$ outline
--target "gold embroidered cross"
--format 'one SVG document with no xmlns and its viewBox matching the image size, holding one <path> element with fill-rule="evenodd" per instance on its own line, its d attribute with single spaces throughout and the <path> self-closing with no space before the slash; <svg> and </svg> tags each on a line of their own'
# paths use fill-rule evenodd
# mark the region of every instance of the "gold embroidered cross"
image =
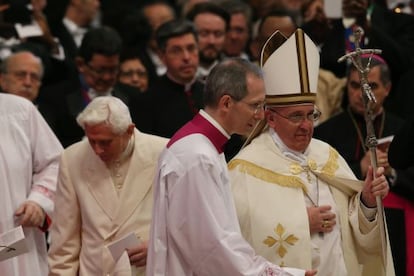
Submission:
<svg viewBox="0 0 414 276">
<path fill-rule="evenodd" d="M 274 230 L 275 233 L 277 237 L 267 236 L 267 238 L 262 242 L 269 247 L 277 246 L 276 247 L 276 253 L 282 258 L 286 255 L 288 246 L 292 246 L 299 240 L 295 235 L 291 234 L 287 234 L 285 233 L 286 231 L 284 227 L 279 223 L 275 229 Z"/>
</svg>

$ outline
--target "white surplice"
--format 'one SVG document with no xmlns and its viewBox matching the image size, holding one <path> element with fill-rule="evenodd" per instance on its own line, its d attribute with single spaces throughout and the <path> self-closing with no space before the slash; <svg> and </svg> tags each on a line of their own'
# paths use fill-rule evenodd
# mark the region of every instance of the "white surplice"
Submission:
<svg viewBox="0 0 414 276">
<path fill-rule="evenodd" d="M 21 97 L 0 93 L 0 142 L 0 215 L 0 234 L 19 225 L 14 216 L 15 211 L 24 201 L 29 200 L 36 202 L 50 215 L 54 207 L 53 198 L 56 188 L 59 160 L 60 155 L 63 149 L 59 142 L 43 118 L 32 103 Z M 0 275 L 36 275 L 43 276 L 48 274 L 45 233 L 36 227 L 23 227 L 29 252 L 7 260 L 0 262 Z"/>
<path fill-rule="evenodd" d="M 248 243 L 242 238 L 230 189 L 226 162 L 221 147 L 227 140 L 225 133 L 211 117 L 201 111 L 195 118 L 182 128 L 172 139 L 160 157 L 158 168 L 158 175 L 154 185 L 154 206 L 150 237 L 147 265 L 147 275 L 173 276 L 180 275 L 291 275 L 257 255 Z"/>
</svg>

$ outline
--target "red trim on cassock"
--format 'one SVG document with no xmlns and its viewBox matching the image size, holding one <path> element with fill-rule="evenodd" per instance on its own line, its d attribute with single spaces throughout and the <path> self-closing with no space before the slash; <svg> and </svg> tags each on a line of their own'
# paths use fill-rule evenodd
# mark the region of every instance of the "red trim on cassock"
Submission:
<svg viewBox="0 0 414 276">
<path fill-rule="evenodd" d="M 224 151 L 224 147 L 228 139 L 224 134 L 220 132 L 217 128 L 201 115 L 198 113 L 193 119 L 176 132 L 167 145 L 167 149 L 177 141 L 183 138 L 192 134 L 201 134 L 207 137 L 215 147 L 217 149 L 218 153 L 222 153 Z"/>
<path fill-rule="evenodd" d="M 51 224 L 51 218 L 47 215 L 49 214 L 45 214 L 45 219 L 43 225 L 38 227 L 42 232 L 46 232 L 49 228 Z"/>
<path fill-rule="evenodd" d="M 408 200 L 390 191 L 383 201 L 385 207 L 389 208 L 402 209 L 404 212 L 405 225 L 406 239 L 406 269 L 407 275 L 414 275 L 414 204 Z"/>
</svg>

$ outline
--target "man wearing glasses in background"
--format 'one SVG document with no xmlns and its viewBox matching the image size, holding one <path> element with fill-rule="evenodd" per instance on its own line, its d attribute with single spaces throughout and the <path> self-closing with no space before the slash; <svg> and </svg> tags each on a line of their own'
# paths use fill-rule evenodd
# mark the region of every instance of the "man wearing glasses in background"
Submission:
<svg viewBox="0 0 414 276">
<path fill-rule="evenodd" d="M 23 51 L 12 54 L 3 61 L 0 68 L 0 84 L 2 92 L 13 94 L 23 97 L 35 103 L 39 93 L 39 89 L 41 85 L 41 81 L 43 76 L 43 66 L 40 58 L 27 51 Z"/>
<path fill-rule="evenodd" d="M 56 86 L 48 88 L 39 100 L 39 107 L 47 113 L 48 121 L 52 128 L 64 147 L 66 147 L 82 139 L 84 135 L 83 130 L 76 124 L 76 117 L 86 106 L 93 98 L 100 96 L 113 96 L 119 98 L 129 107 L 133 121 L 139 128 L 140 124 L 135 119 L 139 117 L 135 111 L 142 111 L 136 105 L 139 101 L 137 92 L 125 86 L 119 87 L 114 87 L 117 80 L 120 62 L 119 59 L 122 46 L 122 42 L 118 33 L 109 27 L 102 27 L 89 30 L 85 35 L 83 39 L 76 58 L 77 69 L 79 74 L 77 79 L 70 79 L 65 82 L 60 83 Z"/>
<path fill-rule="evenodd" d="M 379 227 L 377 221 L 375 196 L 385 197 L 388 192 L 388 184 L 383 174 L 385 168 L 381 167 L 375 172 L 370 168 L 364 183 L 358 181 L 345 161 L 334 149 L 324 142 L 312 138 L 314 122 L 318 120 L 321 114 L 315 107 L 316 92 L 319 64 L 319 56 L 317 48 L 301 30 L 297 30 L 288 40 L 276 32 L 264 45 L 262 62 L 266 94 L 266 105 L 265 118 L 256 128 L 248 139 L 251 143 L 243 149 L 229 163 L 230 176 L 234 199 L 242 233 L 258 254 L 278 265 L 306 269 L 316 269 L 320 276 L 335 275 L 339 276 L 354 275 L 362 275 L 363 264 L 373 262 L 381 254 Z M 394 275 L 392 267 L 392 258 L 388 250 L 388 258 L 387 275 Z M 383 266 L 378 262 L 377 266 L 380 270 Z M 384 275 L 379 272 L 370 275 Z"/>
</svg>

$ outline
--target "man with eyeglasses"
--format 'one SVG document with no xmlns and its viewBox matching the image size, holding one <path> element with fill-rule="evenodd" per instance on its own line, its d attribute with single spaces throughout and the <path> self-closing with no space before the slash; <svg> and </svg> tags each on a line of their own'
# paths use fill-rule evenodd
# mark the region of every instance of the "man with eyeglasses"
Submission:
<svg viewBox="0 0 414 276">
<path fill-rule="evenodd" d="M 256 65 L 240 58 L 222 61 L 212 71 L 207 79 L 204 99 L 205 107 L 173 136 L 160 156 L 158 166 L 158 174 L 154 183 L 154 204 L 149 245 L 146 275 L 212 275 L 309 276 L 315 275 L 316 271 L 306 271 L 280 267 L 257 255 L 241 235 L 231 195 L 227 168 L 224 156 L 223 148 L 233 133 L 248 134 L 264 115 L 263 104 L 265 96 L 262 72 Z"/>
<path fill-rule="evenodd" d="M 332 276 L 363 275 L 363 264 L 377 261 L 381 250 L 379 245 L 380 235 L 376 212 L 375 196 L 385 197 L 388 192 L 388 184 L 383 174 L 384 168 L 380 168 L 374 173 L 371 167 L 364 182 L 359 182 L 345 161 L 334 148 L 319 140 L 312 138 L 314 124 L 319 118 L 321 114 L 315 106 L 319 64 L 319 54 L 316 46 L 299 28 L 288 40 L 277 31 L 264 46 L 262 64 L 266 93 L 266 102 L 265 119 L 259 123 L 246 142 L 247 146 L 229 162 L 229 166 L 233 195 L 242 233 L 245 238 L 259 254 L 276 264 L 307 269 L 316 269 L 321 276 Z M 387 274 L 380 273 L 371 275 L 393 275 L 392 259 L 388 251 Z M 379 270 L 383 267 L 377 263 Z"/>
<path fill-rule="evenodd" d="M 83 39 L 76 58 L 78 77 L 74 79 L 71 79 L 48 88 L 39 100 L 39 107 L 43 109 L 50 117 L 49 123 L 64 147 L 66 147 L 82 139 L 84 132 L 76 123 L 76 117 L 89 103 L 93 98 L 101 96 L 113 96 L 121 99 L 130 109 L 131 115 L 136 126 L 140 129 L 140 123 L 138 118 L 141 118 L 140 112 L 145 113 L 145 109 L 138 106 L 141 101 L 135 89 L 125 86 L 115 86 L 119 70 L 119 60 L 122 44 L 119 34 L 113 29 L 104 25 L 103 27 L 91 29 L 86 33 Z"/>
<path fill-rule="evenodd" d="M 43 73 L 43 67 L 40 58 L 27 51 L 20 51 L 9 56 L 2 62 L 0 70 L 0 85 L 3 92 L 17 95 L 25 98 L 33 102 L 35 102 L 39 94 L 39 90 Z"/>
</svg>

